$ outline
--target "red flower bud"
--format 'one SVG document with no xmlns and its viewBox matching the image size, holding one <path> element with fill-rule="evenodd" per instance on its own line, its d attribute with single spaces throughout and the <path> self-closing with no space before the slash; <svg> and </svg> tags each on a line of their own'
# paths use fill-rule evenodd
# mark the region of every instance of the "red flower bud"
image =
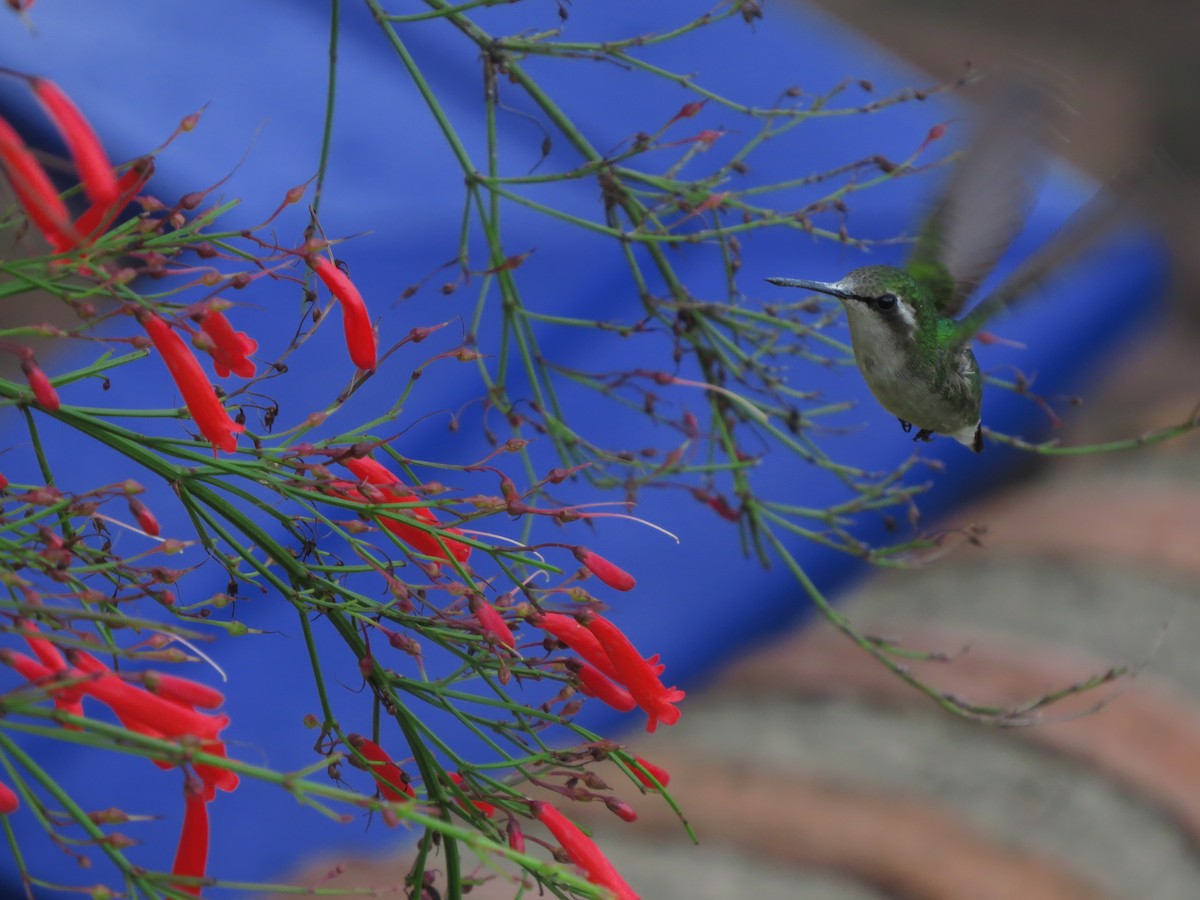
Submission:
<svg viewBox="0 0 1200 900">
<path fill-rule="evenodd" d="M 648 789 L 658 790 L 660 785 L 664 787 L 669 786 L 670 776 L 668 772 L 640 757 L 635 757 L 636 762 L 645 772 L 639 771 L 637 767 L 630 767 L 633 773 Z M 658 781 L 657 786 L 645 773 L 652 775 Z"/>
<path fill-rule="evenodd" d="M 307 262 L 341 305 L 345 338 L 350 357 L 356 366 L 365 370 L 374 369 L 377 363 L 377 349 L 376 340 L 365 304 L 360 293 L 346 274 L 327 258 L 318 254 L 312 254 L 305 258 Z"/>
<path fill-rule="evenodd" d="M 135 497 L 130 497 L 128 501 L 131 513 L 137 521 L 139 526 L 146 534 L 156 537 L 160 535 L 160 527 L 156 518 L 144 503 Z"/>
<path fill-rule="evenodd" d="M 20 803 L 19 796 L 7 785 L 0 781 L 0 815 L 8 815 L 16 811 L 19 807 Z"/>
<path fill-rule="evenodd" d="M 35 363 L 31 357 L 26 357 L 21 364 L 22 371 L 25 375 L 37 401 L 42 407 L 50 411 L 57 411 L 60 407 L 60 400 L 52 384 L 42 369 Z"/>
<path fill-rule="evenodd" d="M 605 798 L 605 804 L 608 809 L 624 821 L 631 823 L 637 821 L 637 813 L 630 804 L 615 797 L 610 796 Z"/>
<path fill-rule="evenodd" d="M 481 596 L 473 593 L 469 598 L 468 602 L 472 612 L 486 632 L 490 634 L 498 641 L 513 649 L 516 647 L 516 640 L 511 629 L 494 606 Z"/>
<path fill-rule="evenodd" d="M 947 128 L 947 123 L 940 123 L 931 127 L 925 139 L 917 149 L 918 154 L 932 143 L 942 138 L 946 134 Z"/>
<path fill-rule="evenodd" d="M 525 842 L 523 833 L 518 822 L 514 819 L 510 819 L 507 826 L 507 833 L 509 848 L 517 852 L 525 853 Z"/>
<path fill-rule="evenodd" d="M 630 574 L 599 555 L 583 547 L 576 547 L 573 551 L 574 555 L 586 568 L 606 585 L 616 590 L 623 591 L 629 591 L 636 585 L 636 581 Z"/>
</svg>

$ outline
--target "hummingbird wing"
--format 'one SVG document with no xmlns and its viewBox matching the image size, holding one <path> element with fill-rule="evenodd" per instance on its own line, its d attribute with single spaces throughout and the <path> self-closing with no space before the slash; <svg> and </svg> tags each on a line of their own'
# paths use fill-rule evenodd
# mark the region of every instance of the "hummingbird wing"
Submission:
<svg viewBox="0 0 1200 900">
<path fill-rule="evenodd" d="M 954 324 L 954 330 L 949 344 L 963 347 L 994 316 L 1033 293 L 1034 289 L 1062 265 L 1099 242 L 1107 232 L 1132 219 L 1152 198 L 1150 194 L 1165 187 L 1166 181 L 1145 169 L 1120 179 L 1099 191 L 1073 215 L 1061 229 L 960 320 Z"/>
<path fill-rule="evenodd" d="M 1000 84 L 992 101 L 985 105 L 984 117 L 958 162 L 946 186 L 926 218 L 906 268 L 931 297 L 941 316 L 952 318 L 962 309 L 967 299 L 991 271 L 1024 223 L 1034 196 L 1034 185 L 1045 158 L 1044 149 L 1058 101 L 1045 84 L 1028 77 L 1011 78 Z"/>
</svg>

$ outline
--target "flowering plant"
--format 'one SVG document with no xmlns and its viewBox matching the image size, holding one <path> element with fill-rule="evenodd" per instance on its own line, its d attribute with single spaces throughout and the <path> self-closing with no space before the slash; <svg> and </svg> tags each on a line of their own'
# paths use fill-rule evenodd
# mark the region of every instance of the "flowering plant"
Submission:
<svg viewBox="0 0 1200 900">
<path fill-rule="evenodd" d="M 848 346 L 828 331 L 837 318 L 819 304 L 753 306 L 736 286 L 745 241 L 767 229 L 859 248 L 887 243 L 850 234 L 847 199 L 926 169 L 944 124 L 902 137 L 903 157 L 876 152 L 781 183 L 741 183 L 757 153 L 805 122 L 887 110 L 954 85 L 876 97 L 872 84 L 851 79 L 815 96 L 790 88 L 770 107 L 733 99 L 644 59 L 637 51 L 709 29 L 733 30 L 762 18 L 757 3 L 739 0 L 657 35 L 567 43 L 551 32 L 494 37 L 468 15 L 476 5 L 427 0 L 423 12 L 395 16 L 368 0 L 373 21 L 443 138 L 466 194 L 457 245 L 440 296 L 477 288 L 476 306 L 458 310 L 464 337 L 448 347 L 451 319 L 415 320 L 406 302 L 427 290 L 430 273 L 399 293 L 399 313 L 349 270 L 356 242 L 323 231 L 338 194 L 327 189 L 339 62 L 332 52 L 321 157 L 313 181 L 284 190 L 277 209 L 254 227 L 226 225 L 237 204 L 216 198 L 217 185 L 171 198 L 155 178 L 203 122 L 189 114 L 160 148 L 114 166 L 86 117 L 52 79 L 5 70 L 4 77 L 25 86 L 60 132 L 74 178 L 60 185 L 14 126 L 0 119 L 0 167 L 14 199 L 0 223 L 11 248 L 0 265 L 5 297 L 49 296 L 65 314 L 53 322 L 31 303 L 0 329 L 0 345 L 16 363 L 0 384 L 0 399 L 27 433 L 3 459 L 0 643 L 0 813 L 14 849 L 36 831 L 83 863 L 110 866 L 94 894 L 195 895 L 230 881 L 210 852 L 221 810 L 261 784 L 332 820 L 411 826 L 420 836 L 405 886 L 411 896 L 459 896 L 483 878 L 509 878 L 517 895 L 533 881 L 559 896 L 637 896 L 570 814 L 587 800 L 630 822 L 633 795 L 671 804 L 668 772 L 580 722 L 583 705 L 645 715 L 647 732 L 679 722 L 683 697 L 665 660 L 614 624 L 638 586 L 617 552 L 596 552 L 610 525 L 660 527 L 633 517 L 634 503 L 658 488 L 732 531 L 756 560 L 780 559 L 811 599 L 853 641 L 950 710 L 981 718 L 1004 714 L 946 695 L 908 673 L 909 651 L 860 633 L 828 604 L 793 548 L 804 541 L 887 566 L 943 546 L 945 535 L 920 532 L 892 546 L 859 538 L 859 519 L 901 511 L 918 525 L 920 454 L 883 473 L 839 461 L 818 437 L 849 406 L 791 386 L 781 372 L 797 360 L 829 367 L 848 361 Z M 239 744 L 239 720 L 213 685 L 232 640 L 266 641 L 283 608 L 299 635 L 311 682 L 271 686 L 261 714 L 291 691 L 315 706 L 303 719 L 316 737 L 304 766 L 284 769 Z M 516 211 L 541 215 L 554 229 L 580 229 L 612 246 L 627 269 L 637 315 L 574 314 L 522 290 L 522 275 L 553 252 L 512 248 L 502 223 Z M 529 73 L 538 59 L 604 61 L 688 91 L 688 101 L 602 152 Z M 143 821 L 140 795 L 96 812 L 80 803 L 41 749 L 53 742 L 79 754 L 140 756 L 181 784 L 173 856 L 155 858 L 115 828 Z M 405 39 L 405 30 L 431 19 L 482 54 L 484 142 L 475 157 Z M 407 455 L 408 402 L 447 367 L 479 377 L 471 410 L 449 413 L 445 455 L 423 461 Z M 511 174 L 503 155 L 501 82 L 522 93 L 547 129 L 540 156 L 554 172 Z M 759 489 L 767 446 L 835 483 L 844 496 L 821 507 Z M 564 333 L 648 342 L 652 361 L 613 372 L 593 369 Z M 574 391 L 601 396 L 652 426 L 640 451 L 621 428 L 584 427 L 570 410 Z M 689 287 L 671 253 L 697 249 L 716 258 L 717 297 Z M 598 189 L 587 214 L 545 201 L 542 187 L 584 181 Z M 448 446 L 470 420 L 488 451 L 464 462 Z M 61 884 L 14 852 L 28 890 Z M 97 486 L 80 460 L 103 459 L 117 477 Z M 736 130 L 709 119 L 715 108 L 750 126 L 734 148 Z M 215 569 L 226 587 L 210 593 L 194 585 Z M 102 350 L 72 364 L 60 345 Z M 624 778 L 613 788 L 595 770 L 604 763 Z M 619 513 L 578 496 L 618 497 Z M 331 44 L 338 44 L 340 5 L 331 4 Z M 382 378 L 401 384 L 380 407 Z M 419 360 L 406 379 L 395 377 L 404 358 Z M 332 379 L 345 379 L 330 399 L 316 400 Z M 254 618 L 262 598 L 276 604 L 270 617 Z M 229 699 L 254 687 L 232 678 Z M 287 218 L 308 202 L 302 227 Z"/>
</svg>

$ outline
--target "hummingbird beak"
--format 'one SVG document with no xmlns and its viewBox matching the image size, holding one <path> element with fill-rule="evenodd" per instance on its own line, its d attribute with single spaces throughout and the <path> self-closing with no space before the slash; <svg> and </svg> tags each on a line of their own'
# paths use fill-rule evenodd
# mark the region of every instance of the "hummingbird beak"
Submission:
<svg viewBox="0 0 1200 900">
<path fill-rule="evenodd" d="M 777 286 L 793 287 L 826 294 L 842 299 L 850 299 L 854 298 L 837 282 L 831 283 L 778 277 L 770 277 L 765 280 Z"/>
</svg>

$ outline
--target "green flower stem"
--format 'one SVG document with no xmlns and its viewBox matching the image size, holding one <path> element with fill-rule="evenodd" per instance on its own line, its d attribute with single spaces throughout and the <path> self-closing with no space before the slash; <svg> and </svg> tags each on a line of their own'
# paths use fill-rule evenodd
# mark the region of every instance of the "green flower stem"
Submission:
<svg viewBox="0 0 1200 900">
<path fill-rule="evenodd" d="M 340 0 L 330 0 L 330 30 L 328 52 L 328 67 L 325 110 L 314 194 L 312 205 L 313 219 L 317 217 L 323 196 L 325 180 L 327 174 L 333 133 L 333 125 L 336 102 L 336 96 L 340 18 Z"/>
</svg>

